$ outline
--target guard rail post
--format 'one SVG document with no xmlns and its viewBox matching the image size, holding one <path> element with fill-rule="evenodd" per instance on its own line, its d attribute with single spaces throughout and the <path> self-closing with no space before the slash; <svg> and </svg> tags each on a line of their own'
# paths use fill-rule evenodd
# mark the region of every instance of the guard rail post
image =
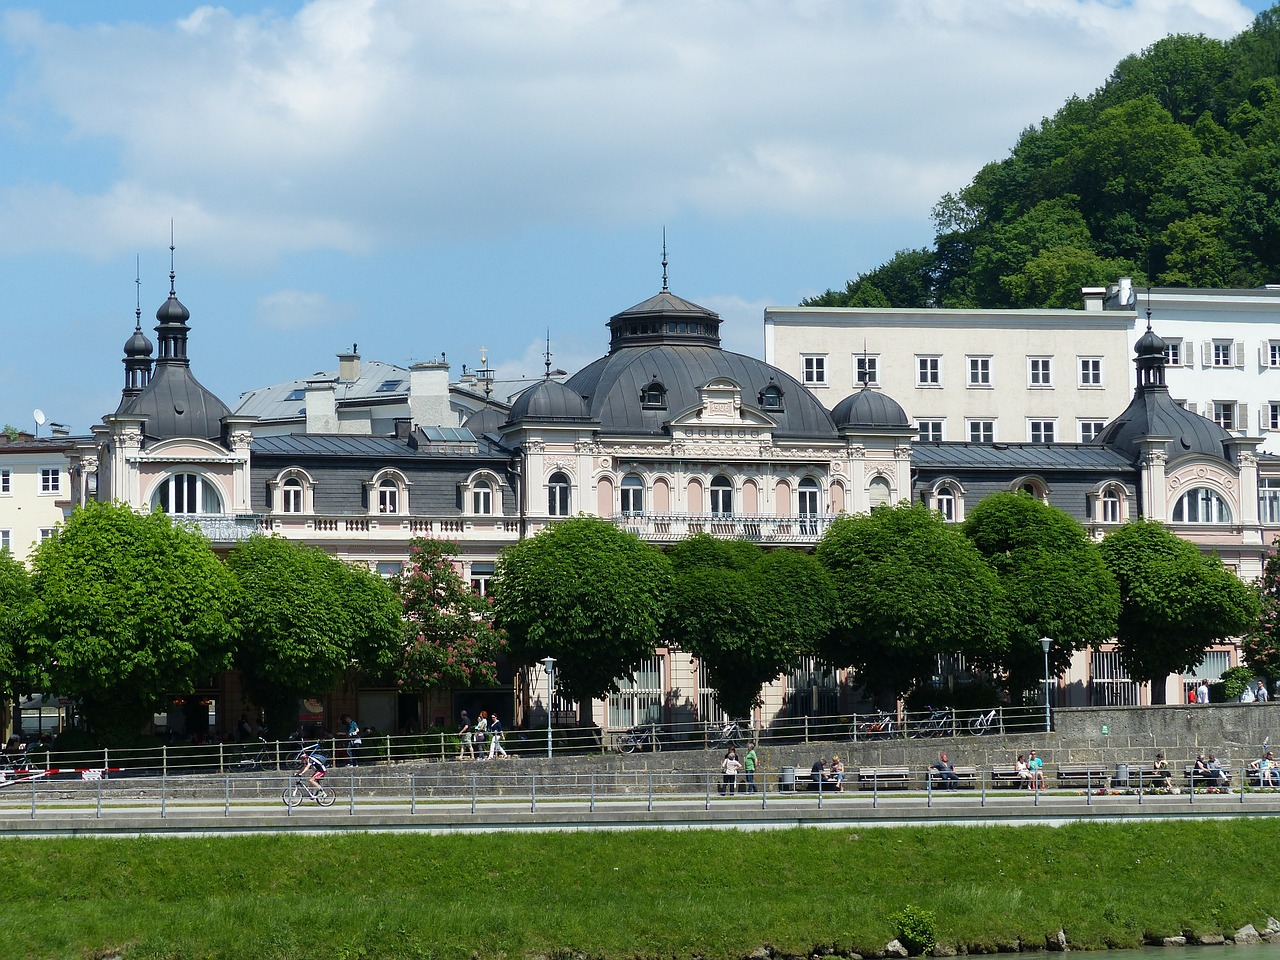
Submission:
<svg viewBox="0 0 1280 960">
<path fill-rule="evenodd" d="M 411 773 L 409 777 L 410 785 L 411 816 L 412 815 L 416 814 L 416 776 Z"/>
</svg>

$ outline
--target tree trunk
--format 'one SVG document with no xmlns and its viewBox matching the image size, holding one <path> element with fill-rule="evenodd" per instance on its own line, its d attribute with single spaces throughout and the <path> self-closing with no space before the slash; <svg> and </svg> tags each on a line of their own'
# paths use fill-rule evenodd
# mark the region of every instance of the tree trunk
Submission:
<svg viewBox="0 0 1280 960">
<path fill-rule="evenodd" d="M 1151 680 L 1151 701 L 1153 705 L 1163 705 L 1167 703 L 1167 675 Z"/>
</svg>

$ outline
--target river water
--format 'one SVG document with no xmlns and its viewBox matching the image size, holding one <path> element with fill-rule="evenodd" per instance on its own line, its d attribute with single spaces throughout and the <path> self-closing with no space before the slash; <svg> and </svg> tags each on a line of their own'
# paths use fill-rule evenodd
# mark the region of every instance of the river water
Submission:
<svg viewBox="0 0 1280 960">
<path fill-rule="evenodd" d="M 1133 950 L 1118 950 L 1100 951 L 1090 955 L 1107 960 L 1280 960 L 1280 944 L 1263 943 L 1254 945 L 1197 946 L 1164 948 L 1158 947 L 1149 947 Z"/>
</svg>

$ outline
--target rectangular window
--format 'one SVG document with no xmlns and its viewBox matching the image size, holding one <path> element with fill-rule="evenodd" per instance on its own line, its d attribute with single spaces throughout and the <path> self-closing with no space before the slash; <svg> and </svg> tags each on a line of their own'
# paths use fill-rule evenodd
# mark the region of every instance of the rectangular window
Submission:
<svg viewBox="0 0 1280 960">
<path fill-rule="evenodd" d="M 1262 421 L 1261 426 L 1264 431 L 1276 431 L 1280 430 L 1280 402 L 1268 402 L 1262 406 Z"/>
<path fill-rule="evenodd" d="M 992 385 L 991 374 L 991 356 L 971 356 L 967 358 L 968 374 L 968 385 L 972 387 L 988 387 Z"/>
<path fill-rule="evenodd" d="M 917 386 L 926 387 L 940 386 L 940 372 L 941 358 L 936 356 L 917 356 Z"/>
<path fill-rule="evenodd" d="M 1212 407 L 1212 419 L 1220 426 L 1228 430 L 1235 429 L 1236 403 L 1229 401 L 1214 401 Z"/>
<path fill-rule="evenodd" d="M 1280 366 L 1280 340 L 1270 340 L 1264 346 L 1264 355 L 1263 353 L 1264 366 L 1275 368 Z"/>
<path fill-rule="evenodd" d="M 1104 651 L 1095 649 L 1090 654 L 1089 702 L 1091 706 L 1128 706 L 1137 705 L 1139 701 L 1139 685 L 1130 680 L 1122 662 L 1118 651 Z"/>
<path fill-rule="evenodd" d="M 1092 357 L 1079 357 L 1079 370 L 1080 376 L 1079 383 L 1080 387 L 1097 387 L 1102 385 L 1102 358 Z"/>
<path fill-rule="evenodd" d="M 5 529 L 0 529 L 0 552 L 5 551 L 11 551 L 11 530 Z"/>
<path fill-rule="evenodd" d="M 967 420 L 969 441 L 975 443 L 994 443 L 994 420 L 975 420 Z"/>
<path fill-rule="evenodd" d="M 1102 431 L 1105 426 L 1105 420 L 1078 420 L 1078 427 L 1079 442 L 1084 443 L 1088 443 L 1095 439 Z"/>
<path fill-rule="evenodd" d="M 1165 352 L 1166 366 L 1182 366 L 1184 362 L 1184 345 L 1182 340 L 1166 340 Z"/>
<path fill-rule="evenodd" d="M 41 543 L 53 537 L 56 529 L 52 527 L 43 527 L 39 529 L 39 539 Z"/>
<path fill-rule="evenodd" d="M 487 596 L 490 591 L 490 584 L 495 571 L 495 564 L 491 562 L 472 562 L 470 570 L 470 585 L 473 592 L 480 596 Z"/>
<path fill-rule="evenodd" d="M 375 563 L 375 571 L 378 576 L 384 579 L 391 579 L 397 577 L 402 573 L 403 563 L 399 561 L 379 561 Z"/>
<path fill-rule="evenodd" d="M 855 375 L 855 386 L 860 386 L 864 384 L 868 384 L 873 386 L 878 385 L 878 356 L 857 355 L 854 363 Z"/>
<path fill-rule="evenodd" d="M 1259 478 L 1259 506 L 1260 520 L 1263 524 L 1273 526 L 1280 525 L 1280 478 Z"/>
<path fill-rule="evenodd" d="M 655 655 L 643 661 L 633 673 L 633 680 L 621 679 L 616 681 L 617 691 L 608 695 L 608 716 L 610 728 L 617 730 L 644 724 L 662 723 L 666 698 L 664 675 L 664 658 L 660 655 Z"/>
<path fill-rule="evenodd" d="M 56 493 L 60 492 L 60 471 L 56 468 L 41 468 L 41 493 Z"/>
<path fill-rule="evenodd" d="M 1203 342 L 1203 365 L 1207 367 L 1222 368 L 1243 366 L 1243 344 L 1232 340 L 1215 340 Z"/>
<path fill-rule="evenodd" d="M 826 355 L 808 355 L 802 357 L 803 383 L 808 386 L 825 386 L 827 382 L 826 366 Z"/>
<path fill-rule="evenodd" d="M 1028 357 L 1028 385 L 1032 387 L 1049 387 L 1053 386 L 1052 367 L 1052 358 L 1046 357 Z"/>
<path fill-rule="evenodd" d="M 0 469 L 0 495 L 7 495 L 11 494 L 11 473 L 9 469 Z"/>
<path fill-rule="evenodd" d="M 944 420 L 917 420 L 918 441 L 923 442 L 942 442 Z"/>
<path fill-rule="evenodd" d="M 1028 420 L 1028 438 L 1030 443 L 1054 443 L 1056 436 L 1056 424 L 1054 420 Z"/>
</svg>

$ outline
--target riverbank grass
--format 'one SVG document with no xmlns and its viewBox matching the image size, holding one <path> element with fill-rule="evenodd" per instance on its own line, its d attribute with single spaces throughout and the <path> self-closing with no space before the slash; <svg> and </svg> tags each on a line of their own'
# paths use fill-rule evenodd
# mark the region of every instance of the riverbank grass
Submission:
<svg viewBox="0 0 1280 960">
<path fill-rule="evenodd" d="M 411 834 L 292 835 L 210 838 L 8 840 L 0 845 L 0 937 L 6 956 L 29 958 L 168 958 L 367 960 L 557 957 L 738 959 L 767 944 L 780 953 L 809 956 L 815 949 L 870 953 L 897 935 L 904 910 L 928 912 L 939 944 L 985 951 L 1042 946 L 1062 928 L 1074 948 L 1125 947 L 1187 931 L 1230 933 L 1280 914 L 1280 873 L 1273 865 L 1278 827 L 1273 819 L 1040 827 L 934 827 L 760 831 L 655 831 L 442 836 Z"/>
</svg>

